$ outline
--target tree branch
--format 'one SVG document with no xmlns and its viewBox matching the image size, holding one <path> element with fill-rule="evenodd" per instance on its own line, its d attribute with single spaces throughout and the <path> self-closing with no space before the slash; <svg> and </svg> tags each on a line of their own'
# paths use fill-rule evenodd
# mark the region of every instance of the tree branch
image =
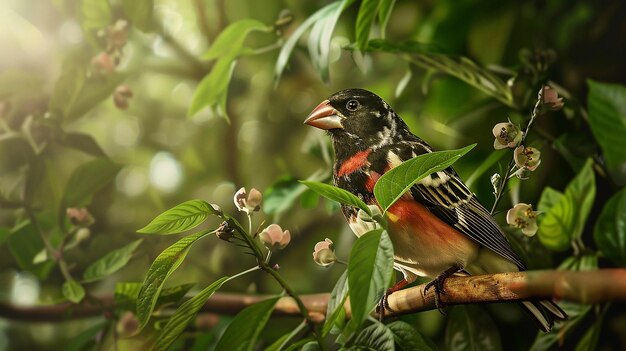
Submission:
<svg viewBox="0 0 626 351">
<path fill-rule="evenodd" d="M 626 269 L 604 269 L 593 271 L 533 271 L 506 273 L 476 276 L 452 277 L 446 280 L 444 284 L 445 294 L 441 294 L 441 302 L 446 305 L 502 302 L 535 299 L 554 299 L 589 304 L 618 300 L 626 301 Z M 0 303 L 0 317 L 15 320 L 41 322 L 59 321 L 97 316 L 114 307 L 114 300 L 112 296 L 102 296 L 100 305 L 85 303 L 78 305 L 67 303 L 43 306 L 17 306 L 6 303 Z M 398 315 L 435 309 L 433 288 L 424 293 L 425 284 L 398 291 L 389 296 L 388 302 L 393 311 L 385 315 Z M 253 295 L 222 293 L 215 293 L 203 307 L 201 311 L 225 314 L 236 314 L 244 308 L 268 298 L 268 295 Z M 319 322 L 323 321 L 329 297 L 327 293 L 300 296 L 310 315 L 311 319 Z M 277 303 L 274 314 L 281 316 L 301 316 L 299 305 L 290 297 L 283 297 Z M 349 318 L 350 314 L 349 301 L 345 307 Z"/>
</svg>

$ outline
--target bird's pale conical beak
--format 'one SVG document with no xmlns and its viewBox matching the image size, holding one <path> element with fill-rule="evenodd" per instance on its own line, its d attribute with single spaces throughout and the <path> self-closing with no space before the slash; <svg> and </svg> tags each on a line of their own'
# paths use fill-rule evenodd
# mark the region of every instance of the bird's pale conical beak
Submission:
<svg viewBox="0 0 626 351">
<path fill-rule="evenodd" d="M 330 104 L 329 100 L 325 100 L 316 107 L 309 115 L 305 120 L 304 123 L 314 127 L 326 130 L 342 128 L 341 119 L 337 112 Z"/>
</svg>

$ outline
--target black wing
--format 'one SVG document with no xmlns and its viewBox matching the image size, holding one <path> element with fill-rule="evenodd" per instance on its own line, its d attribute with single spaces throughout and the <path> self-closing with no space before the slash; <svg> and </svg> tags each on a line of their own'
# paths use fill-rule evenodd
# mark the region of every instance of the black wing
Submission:
<svg viewBox="0 0 626 351">
<path fill-rule="evenodd" d="M 415 184 L 410 191 L 412 196 L 426 206 L 434 214 L 442 220 L 477 242 L 513 262 L 523 271 L 527 268 L 520 258 L 512 249 L 499 225 L 495 221 L 489 212 L 463 182 L 455 171 L 451 167 L 442 171 L 434 173 Z M 432 151 L 429 146 L 421 141 L 415 142 L 410 153 L 405 150 L 392 150 L 397 152 L 398 158 L 404 161 L 409 158 L 424 153 L 426 147 L 428 153 Z"/>
</svg>

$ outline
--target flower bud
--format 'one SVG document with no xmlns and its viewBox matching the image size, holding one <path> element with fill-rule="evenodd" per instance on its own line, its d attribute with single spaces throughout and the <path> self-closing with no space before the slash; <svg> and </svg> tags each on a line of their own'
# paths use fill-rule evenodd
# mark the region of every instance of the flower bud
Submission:
<svg viewBox="0 0 626 351">
<path fill-rule="evenodd" d="M 289 230 L 283 230 L 279 225 L 275 224 L 271 224 L 262 231 L 259 235 L 260 240 L 263 242 L 268 249 L 272 249 L 276 248 L 281 249 L 288 245 L 291 238 Z"/>
<path fill-rule="evenodd" d="M 262 196 L 261 192 L 254 188 L 251 189 L 249 194 L 247 194 L 246 190 L 243 186 L 235 193 L 234 197 L 234 201 L 235 205 L 239 211 L 245 212 L 249 214 L 260 210 L 260 205 L 262 201 Z"/>
<path fill-rule="evenodd" d="M 557 111 L 563 108 L 564 105 L 563 98 L 559 96 L 557 91 L 548 85 L 544 85 L 540 91 L 538 95 L 538 100 L 542 102 L 544 106 L 553 111 Z"/>
<path fill-rule="evenodd" d="M 541 162 L 540 158 L 541 154 L 539 150 L 535 148 L 531 147 L 525 147 L 522 145 L 515 149 L 514 154 L 514 160 L 517 167 L 521 169 L 525 169 L 529 171 L 534 171 L 538 167 Z"/>
<path fill-rule="evenodd" d="M 77 226 L 86 227 L 94 223 L 94 219 L 86 208 L 66 208 L 66 214 L 72 224 Z"/>
<path fill-rule="evenodd" d="M 522 229 L 522 233 L 528 236 L 533 236 L 537 233 L 538 227 L 536 221 L 537 214 L 539 214 L 539 212 L 533 210 L 531 205 L 523 203 L 519 203 L 511 209 L 507 211 L 506 219 L 508 224 L 514 227 Z"/>
<path fill-rule="evenodd" d="M 132 97 L 134 92 L 130 89 L 127 85 L 123 84 L 118 86 L 115 90 L 113 94 L 113 98 L 115 106 L 120 109 L 123 110 L 127 109 L 129 105 L 128 99 Z"/>
<path fill-rule="evenodd" d="M 137 318 L 133 312 L 127 311 L 120 317 L 117 323 L 116 327 L 118 334 L 122 337 L 128 337 L 134 334 L 138 330 L 139 326 L 139 322 Z"/>
<path fill-rule="evenodd" d="M 314 248 L 313 257 L 314 262 L 320 266 L 324 267 L 328 267 L 336 262 L 336 256 L 335 254 L 332 240 L 326 238 L 325 240 L 317 243 Z"/>
<path fill-rule="evenodd" d="M 102 52 L 92 58 L 91 64 L 96 74 L 100 76 L 105 76 L 110 74 L 114 72 L 116 66 L 113 58 L 106 52 Z"/>
<path fill-rule="evenodd" d="M 223 221 L 220 225 L 216 231 L 216 236 L 220 239 L 225 241 L 230 242 L 230 240 L 234 235 L 234 230 L 227 221 Z"/>
<path fill-rule="evenodd" d="M 497 193 L 499 186 L 500 186 L 501 178 L 500 174 L 496 173 L 495 173 L 491 176 L 490 180 L 495 193 Z"/>
<path fill-rule="evenodd" d="M 523 134 L 519 126 L 515 125 L 509 121 L 496 124 L 492 130 L 492 132 L 495 138 L 494 143 L 494 148 L 497 150 L 507 148 L 512 148 L 516 146 L 522 140 Z"/>
</svg>

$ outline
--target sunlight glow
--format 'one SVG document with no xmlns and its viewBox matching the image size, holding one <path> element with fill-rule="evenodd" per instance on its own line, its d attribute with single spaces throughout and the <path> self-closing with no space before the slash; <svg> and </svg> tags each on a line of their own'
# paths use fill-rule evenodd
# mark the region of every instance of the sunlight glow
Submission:
<svg viewBox="0 0 626 351">
<path fill-rule="evenodd" d="M 179 162 L 171 153 L 165 152 L 158 152 L 153 158 L 150 164 L 149 177 L 151 184 L 160 190 L 166 192 L 170 192 L 176 189 L 181 183 L 183 176 L 182 168 Z"/>
</svg>

